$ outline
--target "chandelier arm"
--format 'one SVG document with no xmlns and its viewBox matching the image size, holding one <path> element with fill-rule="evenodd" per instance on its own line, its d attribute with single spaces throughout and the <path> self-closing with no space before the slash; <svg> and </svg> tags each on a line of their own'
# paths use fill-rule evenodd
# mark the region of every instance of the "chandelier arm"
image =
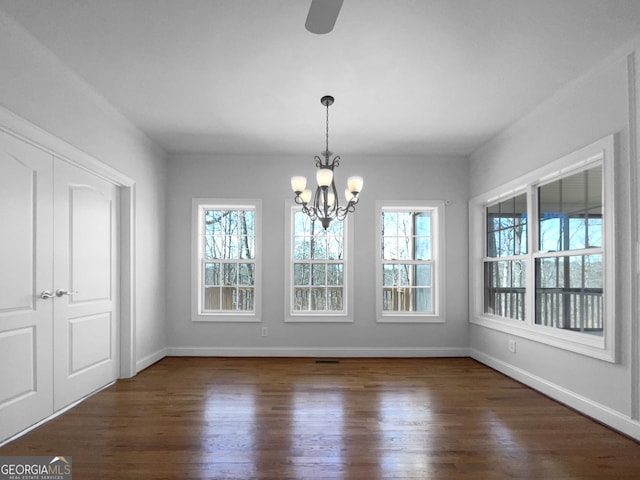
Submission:
<svg viewBox="0 0 640 480">
<path fill-rule="evenodd" d="M 335 185 L 335 181 L 332 180 L 331 185 L 332 190 L 334 197 L 334 201 L 331 207 L 331 212 L 330 216 L 335 217 L 339 209 L 339 198 L 337 190 Z"/>
</svg>

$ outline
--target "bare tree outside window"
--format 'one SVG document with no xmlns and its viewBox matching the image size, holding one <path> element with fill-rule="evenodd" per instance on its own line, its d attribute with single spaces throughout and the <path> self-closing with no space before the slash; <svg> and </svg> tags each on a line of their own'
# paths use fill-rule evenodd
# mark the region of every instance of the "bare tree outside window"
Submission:
<svg viewBox="0 0 640 480">
<path fill-rule="evenodd" d="M 255 268 L 255 212 L 251 209 L 228 209 L 213 207 L 202 210 L 203 234 L 203 252 L 202 265 L 204 294 L 203 295 L 203 311 L 218 311 L 245 312 L 254 310 Z"/>
<path fill-rule="evenodd" d="M 326 231 L 319 221 L 311 221 L 307 215 L 300 211 L 293 211 L 293 235 L 292 250 L 293 274 L 292 278 L 293 300 L 292 308 L 294 313 L 341 312 L 345 310 L 345 258 L 344 251 L 345 243 L 343 222 L 339 221 L 332 222 Z"/>
<path fill-rule="evenodd" d="M 408 211 L 399 209 L 383 208 L 381 223 L 382 287 L 382 312 L 396 312 L 434 314 L 434 265 L 432 251 L 434 236 L 431 210 L 417 211 Z"/>
</svg>

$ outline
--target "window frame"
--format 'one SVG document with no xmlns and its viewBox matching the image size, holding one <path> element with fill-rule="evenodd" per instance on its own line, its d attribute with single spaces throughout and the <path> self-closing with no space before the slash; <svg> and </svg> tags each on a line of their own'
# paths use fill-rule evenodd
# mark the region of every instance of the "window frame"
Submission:
<svg viewBox="0 0 640 480">
<path fill-rule="evenodd" d="M 192 281 L 191 286 L 191 298 L 192 322 L 260 322 L 262 307 L 262 287 L 261 283 L 262 271 L 262 201 L 258 199 L 231 199 L 209 198 L 192 198 L 192 227 L 191 272 Z M 204 234 L 203 227 L 204 211 L 213 209 L 220 210 L 254 210 L 254 241 L 255 257 L 252 262 L 254 266 L 254 309 L 250 311 L 231 311 L 227 310 L 215 311 L 203 311 L 202 299 L 203 291 L 202 281 L 203 277 L 203 244 L 201 240 Z"/>
<path fill-rule="evenodd" d="M 445 323 L 445 318 L 445 250 L 444 233 L 446 201 L 416 201 L 394 200 L 380 200 L 375 202 L 376 230 L 376 272 L 375 276 L 376 300 L 376 323 Z M 433 313 L 417 312 L 391 312 L 383 310 L 383 265 L 387 263 L 382 257 L 382 215 L 383 211 L 408 212 L 431 212 L 431 259 L 425 262 L 432 265 L 432 291 Z"/>
<path fill-rule="evenodd" d="M 469 261 L 470 323 L 613 363 L 617 362 L 616 341 L 617 319 L 615 313 L 615 190 L 615 135 L 610 135 L 488 192 L 471 199 L 469 203 Z M 602 232 L 604 325 L 602 336 L 535 324 L 536 259 L 546 256 L 539 248 L 538 201 L 537 193 L 539 187 L 588 169 L 602 164 L 603 206 Z M 525 257 L 527 263 L 525 320 L 520 320 L 492 315 L 484 312 L 484 267 L 486 256 L 486 207 L 523 193 L 527 193 L 528 231 L 528 252 Z M 576 255 L 590 250 L 565 250 L 564 255 Z"/>
<path fill-rule="evenodd" d="M 284 321 L 288 323 L 350 323 L 354 322 L 353 299 L 354 289 L 353 285 L 354 271 L 352 254 L 353 242 L 353 214 L 348 215 L 342 222 L 344 235 L 343 244 L 344 248 L 343 273 L 343 311 L 330 311 L 326 310 L 315 312 L 306 311 L 298 312 L 293 309 L 294 290 L 293 279 L 294 260 L 293 253 L 294 223 L 293 219 L 296 212 L 300 211 L 300 206 L 288 199 L 285 203 L 285 228 L 284 257 L 285 261 L 284 270 Z"/>
</svg>

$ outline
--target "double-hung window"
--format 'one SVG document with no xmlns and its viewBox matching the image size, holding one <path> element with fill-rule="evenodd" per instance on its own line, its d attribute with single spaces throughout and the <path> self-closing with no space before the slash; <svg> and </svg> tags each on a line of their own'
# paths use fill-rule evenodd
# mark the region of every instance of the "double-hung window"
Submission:
<svg viewBox="0 0 640 480">
<path fill-rule="evenodd" d="M 260 304 L 259 259 L 259 229 L 260 201 L 229 201 L 213 199 L 193 199 L 193 255 L 194 259 L 193 272 L 193 308 L 195 321 L 212 321 L 231 320 L 258 321 Z"/>
<path fill-rule="evenodd" d="M 376 214 L 377 221 L 377 314 L 379 322 L 443 322 L 443 272 L 443 244 L 441 240 L 443 233 L 443 202 L 414 203 L 398 202 L 377 202 Z"/>
<path fill-rule="evenodd" d="M 613 137 L 608 137 L 500 188 L 470 201 L 470 285 L 472 322 L 552 345 L 610 361 L 615 361 L 615 318 L 613 304 L 615 280 L 614 269 L 614 226 Z"/>
<path fill-rule="evenodd" d="M 348 218 L 343 221 L 333 220 L 326 231 L 318 220 L 313 221 L 301 211 L 299 206 L 287 203 L 287 228 L 286 257 L 288 261 L 286 268 L 286 292 L 285 296 L 286 320 L 292 322 L 321 322 L 325 321 L 336 322 L 345 322 L 352 321 L 350 296 L 352 291 L 351 272 L 349 254 L 350 235 Z"/>
<path fill-rule="evenodd" d="M 525 319 L 527 255 L 527 195 L 522 193 L 488 206 L 486 208 L 486 256 L 484 260 L 484 313 L 520 320 Z"/>
</svg>

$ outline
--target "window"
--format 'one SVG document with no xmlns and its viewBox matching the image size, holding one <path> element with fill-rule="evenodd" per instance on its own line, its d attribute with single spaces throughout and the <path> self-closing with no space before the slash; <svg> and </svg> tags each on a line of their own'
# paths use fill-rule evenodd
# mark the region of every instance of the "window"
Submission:
<svg viewBox="0 0 640 480">
<path fill-rule="evenodd" d="M 613 264 L 614 254 L 613 137 L 609 137 L 565 157 L 519 180 L 520 186 L 513 188 L 509 185 L 472 200 L 470 204 L 470 238 L 483 238 L 484 242 L 472 242 L 470 246 L 472 311 L 472 322 L 606 360 L 615 361 L 615 320 L 613 304 L 615 280 Z"/>
<path fill-rule="evenodd" d="M 194 321 L 243 320 L 259 320 L 258 314 L 260 294 L 259 287 L 259 251 L 258 234 L 259 201 L 229 201 L 210 199 L 193 199 L 194 233 Z"/>
<path fill-rule="evenodd" d="M 526 267 L 527 241 L 527 201 L 526 194 L 521 194 L 486 207 L 486 257 L 484 261 L 484 312 L 490 314 L 521 320 L 525 318 Z"/>
<path fill-rule="evenodd" d="M 441 264 L 442 254 L 442 244 L 440 240 L 442 232 L 443 203 L 420 204 L 416 205 L 399 202 L 377 202 L 378 258 L 377 289 L 378 321 L 431 322 L 442 321 L 443 268 Z"/>
<path fill-rule="evenodd" d="M 598 165 L 537 187 L 539 244 L 535 259 L 535 324 L 588 333 L 602 336 L 604 331 L 603 324 L 603 259 L 602 222 L 603 218 L 602 165 Z"/>
<path fill-rule="evenodd" d="M 286 247 L 286 257 L 288 261 L 286 279 L 287 283 L 286 306 L 288 314 L 286 321 L 352 321 L 349 308 L 350 276 L 348 253 L 349 236 L 348 231 L 348 218 L 343 221 L 333 220 L 326 231 L 319 221 L 312 222 L 308 216 L 301 211 L 300 207 L 287 203 L 287 226 L 290 233 Z"/>
</svg>

